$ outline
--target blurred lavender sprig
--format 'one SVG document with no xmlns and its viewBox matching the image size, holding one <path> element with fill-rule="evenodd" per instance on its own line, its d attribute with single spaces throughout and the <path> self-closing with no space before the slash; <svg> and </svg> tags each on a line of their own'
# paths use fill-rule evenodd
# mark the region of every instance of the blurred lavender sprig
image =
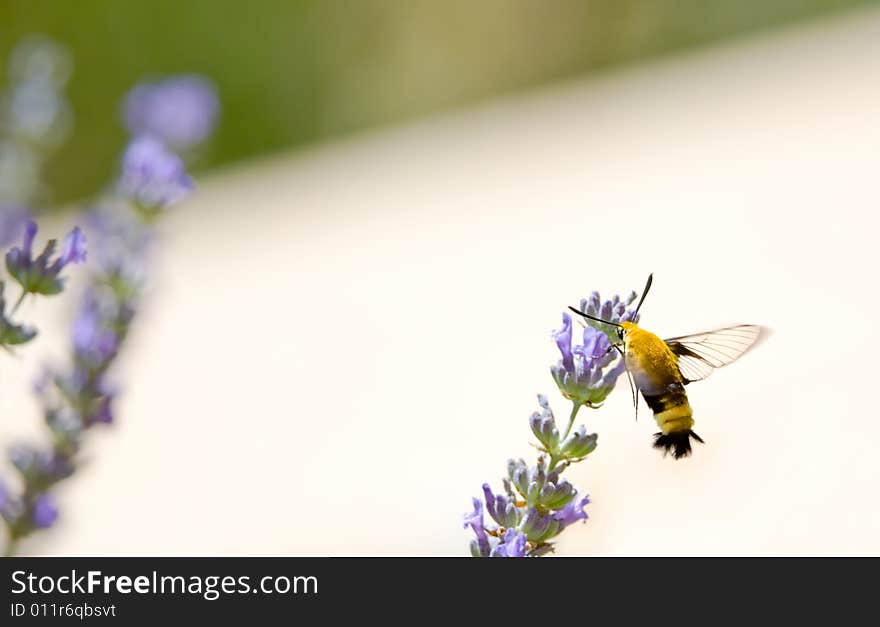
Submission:
<svg viewBox="0 0 880 627">
<path fill-rule="evenodd" d="M 142 295 L 143 273 L 135 270 L 141 263 L 150 239 L 134 228 L 135 222 L 117 218 L 119 214 L 98 214 L 96 209 L 88 218 L 97 255 L 73 320 L 70 342 L 70 363 L 64 367 L 45 370 L 34 386 L 50 436 L 49 447 L 18 443 L 11 448 L 10 457 L 21 476 L 22 493 L 9 499 L 11 507 L 7 520 L 10 551 L 23 538 L 38 530 L 48 528 L 60 516 L 51 491 L 56 484 L 72 475 L 80 463 L 80 454 L 88 432 L 97 426 L 113 424 L 115 417 L 115 403 L 118 392 L 112 371 L 139 308 Z M 137 232 L 140 250 L 130 238 Z M 115 247 L 124 254 L 107 255 Z"/>
<path fill-rule="evenodd" d="M 53 525 L 60 513 L 50 489 L 75 472 L 86 435 L 94 427 L 113 423 L 116 418 L 115 404 L 119 391 L 112 370 L 140 309 L 149 272 L 149 257 L 155 237 L 155 221 L 189 194 L 193 184 L 185 169 L 182 157 L 172 150 L 190 150 L 210 135 L 217 116 L 217 101 L 213 92 L 206 97 L 206 82 L 189 76 L 184 81 L 169 80 L 173 88 L 155 90 L 144 100 L 144 86 L 135 87 L 127 102 L 138 101 L 138 113 L 147 125 L 135 124 L 129 115 L 127 122 L 135 133 L 122 156 L 119 178 L 111 187 L 112 195 L 95 202 L 84 217 L 93 252 L 91 270 L 72 324 L 70 359 L 66 367 L 47 369 L 34 386 L 51 436 L 49 447 L 18 443 L 10 451 L 10 459 L 20 475 L 21 491 L 15 492 L 0 479 L 0 509 L 8 531 L 7 553 L 12 554 L 22 538 Z M 9 268 L 14 277 L 35 293 L 49 294 L 61 284 L 57 274 L 68 263 L 81 260 L 80 231 L 76 230 L 68 239 L 57 261 L 37 259 L 25 264 L 17 259 L 30 259 L 28 233 L 23 246 L 10 254 L 17 265 Z M 189 103 L 185 111 L 180 111 L 181 103 Z M 173 121 L 175 110 L 183 115 Z M 199 93 L 186 93 L 191 88 Z"/>
<path fill-rule="evenodd" d="M 40 254 L 34 257 L 34 243 L 38 230 L 37 224 L 31 220 L 25 227 L 22 243 L 6 253 L 6 268 L 12 281 L 18 284 L 20 295 L 15 304 L 7 311 L 5 294 L 8 282 L 0 280 L 0 347 L 8 351 L 17 346 L 28 343 L 36 337 L 37 331 L 34 327 L 12 321 L 27 296 L 46 297 L 57 295 L 64 290 L 66 277 L 60 275 L 68 265 L 84 262 L 86 258 L 85 237 L 77 226 L 65 238 L 61 251 L 56 255 L 56 241 L 50 239 Z M 45 491 L 59 480 L 72 474 L 73 467 L 65 453 L 66 449 L 55 447 L 47 451 L 38 447 L 19 443 L 9 449 L 9 459 L 21 478 L 22 490 L 15 494 L 0 478 L 0 517 L 7 527 L 7 553 L 11 555 L 19 538 L 33 530 L 50 526 L 58 516 L 52 497 Z"/>
<path fill-rule="evenodd" d="M 483 483 L 483 500 L 473 497 L 473 510 L 464 515 L 464 527 L 471 529 L 475 536 L 469 546 L 473 557 L 541 557 L 553 551 L 556 538 L 568 527 L 589 517 L 584 509 L 590 500 L 563 477 L 563 472 L 571 465 L 585 460 L 596 448 L 598 436 L 582 425 L 572 429 L 580 407 L 598 408 L 615 386 L 616 380 L 624 370 L 623 360 L 612 349 L 608 333 L 615 330 L 611 325 L 585 326 L 582 344 L 573 345 L 572 318 L 563 312 L 563 327 L 551 334 L 561 354 L 559 362 L 551 367 L 551 374 L 563 396 L 573 403 L 565 429 L 560 428 L 545 396 L 538 395 L 540 410 L 530 415 L 529 426 L 538 443 L 539 454 L 536 464 L 529 466 L 524 459 L 509 459 L 506 479 L 502 480 L 502 491 L 495 494 L 488 483 Z M 602 302 L 594 291 L 590 298 L 582 301 L 582 310 L 615 322 L 634 319 L 634 311 L 625 309 L 633 302 L 635 296 Z"/>
</svg>

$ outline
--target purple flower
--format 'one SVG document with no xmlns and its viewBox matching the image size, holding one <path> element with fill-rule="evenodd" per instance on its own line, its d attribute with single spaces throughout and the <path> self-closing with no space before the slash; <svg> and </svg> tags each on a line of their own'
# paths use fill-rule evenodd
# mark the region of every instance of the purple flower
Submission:
<svg viewBox="0 0 880 627">
<path fill-rule="evenodd" d="M 29 266 L 32 264 L 33 244 L 39 226 L 32 220 L 28 220 L 25 225 L 23 236 L 23 242 L 21 247 L 14 247 L 8 252 L 6 257 L 7 265 L 11 265 L 16 267 L 25 266 Z"/>
<path fill-rule="evenodd" d="M 76 356 L 82 359 L 92 366 L 97 366 L 107 361 L 114 356 L 118 348 L 118 339 L 116 333 L 106 325 L 101 313 L 100 304 L 96 295 L 93 291 L 87 291 L 83 297 L 80 308 L 74 321 L 72 336 Z"/>
<path fill-rule="evenodd" d="M 476 540 L 472 541 L 471 548 L 472 555 L 477 556 L 488 557 L 490 552 L 489 540 L 484 527 L 482 504 L 478 498 L 474 497 L 472 500 L 474 511 L 464 514 L 464 528 L 470 526 L 476 536 Z"/>
<path fill-rule="evenodd" d="M 183 162 L 178 156 L 166 149 L 162 143 L 148 135 L 135 138 L 129 145 L 122 159 L 122 173 L 119 185 L 121 193 L 143 208 L 150 210 L 158 210 L 175 204 L 182 200 L 193 188 L 192 181 L 185 171 Z"/>
<path fill-rule="evenodd" d="M 125 123 L 132 135 L 149 135 L 180 151 L 186 150 L 204 141 L 213 131 L 219 111 L 219 102 L 215 86 L 204 77 L 182 74 L 157 83 L 143 83 L 132 89 L 126 97 L 124 111 Z"/>
<path fill-rule="evenodd" d="M 23 244 L 22 249 L 22 255 L 28 258 L 30 258 L 32 254 L 32 247 L 35 236 L 38 230 L 38 226 L 35 221 L 29 220 L 25 227 Z"/>
<path fill-rule="evenodd" d="M 86 238 L 80 227 L 76 227 L 65 237 L 62 254 L 59 260 L 62 268 L 69 263 L 78 263 L 86 261 Z"/>
<path fill-rule="evenodd" d="M 572 320 L 570 315 L 563 313 L 563 325 L 561 329 L 552 332 L 552 336 L 558 347 L 562 355 L 562 362 L 565 369 L 570 371 L 574 369 L 574 363 L 571 350 L 572 338 Z"/>
<path fill-rule="evenodd" d="M 44 493 L 37 496 L 34 501 L 32 519 L 34 526 L 40 529 L 44 529 L 52 526 L 57 519 L 59 512 L 52 499 L 49 495 Z"/>
<path fill-rule="evenodd" d="M 54 295 L 63 291 L 64 280 L 58 276 L 67 265 L 84 261 L 86 257 L 85 237 L 80 228 L 76 226 L 66 237 L 61 255 L 51 261 L 57 243 L 54 239 L 48 241 L 42 253 L 35 258 L 33 256 L 33 245 L 39 226 L 33 221 L 28 221 L 25 227 L 22 246 L 13 248 L 6 254 L 6 266 L 10 274 L 22 287 L 26 292 L 47 295 Z"/>
<path fill-rule="evenodd" d="M 505 531 L 504 539 L 491 553 L 491 557 L 525 557 L 526 544 L 527 540 L 526 535 L 517 531 L 518 530 L 512 528 Z"/>
<path fill-rule="evenodd" d="M 580 520 L 586 521 L 588 516 L 584 509 L 586 505 L 590 503 L 589 494 L 579 499 L 576 498 L 569 503 L 561 510 L 552 515 L 560 524 L 560 530 L 565 527 L 574 523 Z"/>
<path fill-rule="evenodd" d="M 574 348 L 574 352 L 582 357 L 590 360 L 608 356 L 611 344 L 607 336 L 603 333 L 591 327 L 588 326 L 584 328 L 583 337 L 583 344 Z"/>
<path fill-rule="evenodd" d="M 27 209 L 21 206 L 13 205 L 0 205 L 0 247 L 4 247 L 19 237 L 23 226 L 28 222 L 29 217 L 29 213 Z"/>
</svg>

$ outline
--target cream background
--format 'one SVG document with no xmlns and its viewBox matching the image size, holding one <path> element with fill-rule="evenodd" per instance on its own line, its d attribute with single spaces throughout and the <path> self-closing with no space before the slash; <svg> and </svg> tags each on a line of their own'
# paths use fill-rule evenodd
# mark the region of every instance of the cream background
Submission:
<svg viewBox="0 0 880 627">
<path fill-rule="evenodd" d="M 651 270 L 655 286 L 643 309 L 643 325 L 667 337 L 741 321 L 770 325 L 775 333 L 760 349 L 690 389 L 698 433 L 707 441 L 685 462 L 664 459 L 649 447 L 655 427 L 643 403 L 640 422 L 634 422 L 625 380 L 601 411 L 580 414 L 600 436 L 597 452 L 568 476 L 591 494 L 590 521 L 563 534 L 559 554 L 880 554 L 877 370 L 877 212 L 880 127 L 880 11 L 783 31 L 574 83 L 228 170 L 201 181 L 199 194 L 164 221 L 162 254 L 149 302 L 120 372 L 127 389 L 118 425 L 92 438 L 89 466 L 60 490 L 64 524 L 23 548 L 30 553 L 205 555 L 465 554 L 468 537 L 459 520 L 485 479 L 498 486 L 508 456 L 533 456 L 527 422 L 538 391 L 548 392 L 559 417 L 568 413 L 548 373 L 557 351 L 549 337 L 562 309 L 590 291 L 639 290 Z M 27 379 L 4 360 L 1 436 L 38 433 L 36 408 L 22 389 Z M 25 356 L 28 364 L 49 357 L 63 330 L 58 323 Z M 55 302 L 40 313 L 61 321 L 66 306 Z"/>
</svg>

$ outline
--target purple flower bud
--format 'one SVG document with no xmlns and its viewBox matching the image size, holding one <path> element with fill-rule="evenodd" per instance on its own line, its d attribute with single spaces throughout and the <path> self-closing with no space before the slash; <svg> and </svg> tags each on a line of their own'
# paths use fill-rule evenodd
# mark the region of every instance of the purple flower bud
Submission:
<svg viewBox="0 0 880 627">
<path fill-rule="evenodd" d="M 40 529 L 44 529 L 52 526 L 57 519 L 59 514 L 58 510 L 50 496 L 44 493 L 37 496 L 34 502 L 32 515 L 32 519 L 34 526 Z"/>
<path fill-rule="evenodd" d="M 530 540 L 539 541 L 556 534 L 559 529 L 559 524 L 551 514 L 542 514 L 537 509 L 532 507 L 527 510 L 523 518 L 520 529 Z"/>
<path fill-rule="evenodd" d="M 486 510 L 498 523 L 498 517 L 496 514 L 496 498 L 488 483 L 484 483 L 482 487 L 484 494 L 484 499 L 486 503 Z"/>
<path fill-rule="evenodd" d="M 86 239 L 84 234 L 79 227 L 75 227 L 65 238 L 63 247 L 63 251 L 60 259 L 62 267 L 70 263 L 78 263 L 86 261 Z"/>
<path fill-rule="evenodd" d="M 161 209 L 178 203 L 191 191 L 193 184 L 186 172 L 182 161 L 178 156 L 166 149 L 162 143 L 149 136 L 142 136 L 133 140 L 129 145 L 123 157 L 122 166 L 122 173 L 119 185 L 120 192 L 140 206 L 152 210 Z"/>
<path fill-rule="evenodd" d="M 602 306 L 598 317 L 610 321 L 612 318 L 613 313 L 612 310 L 612 301 L 605 301 Z"/>
<path fill-rule="evenodd" d="M 24 258 L 30 259 L 32 255 L 32 248 L 35 237 L 38 230 L 38 225 L 33 220 L 29 220 L 25 227 L 23 245 L 21 249 L 21 253 Z"/>
<path fill-rule="evenodd" d="M 487 511 L 494 520 L 500 525 L 506 527 L 515 526 L 519 521 L 519 516 L 515 505 L 507 496 L 500 494 L 494 495 L 488 483 L 483 483 L 483 489 Z"/>
</svg>

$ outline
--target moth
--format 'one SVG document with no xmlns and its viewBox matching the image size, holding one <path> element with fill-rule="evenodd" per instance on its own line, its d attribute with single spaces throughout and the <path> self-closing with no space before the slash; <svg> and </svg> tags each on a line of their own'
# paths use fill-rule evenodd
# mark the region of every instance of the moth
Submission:
<svg viewBox="0 0 880 627">
<path fill-rule="evenodd" d="M 652 412 L 660 431 L 654 435 L 654 447 L 678 459 L 688 456 L 692 452 L 691 441 L 704 442 L 693 430 L 694 423 L 693 414 L 685 388 L 689 384 L 706 378 L 716 370 L 737 360 L 767 334 L 767 328 L 758 325 L 742 324 L 689 335 L 664 339 L 640 327 L 634 322 L 611 322 L 588 314 L 573 307 L 568 308 L 586 319 L 616 327 L 618 339 L 609 350 L 616 349 L 624 357 L 627 374 L 634 386 L 633 397 L 637 412 L 638 398 L 635 390 L 641 393 Z M 635 312 L 636 316 L 653 282 L 653 273 L 648 278 Z"/>
</svg>

